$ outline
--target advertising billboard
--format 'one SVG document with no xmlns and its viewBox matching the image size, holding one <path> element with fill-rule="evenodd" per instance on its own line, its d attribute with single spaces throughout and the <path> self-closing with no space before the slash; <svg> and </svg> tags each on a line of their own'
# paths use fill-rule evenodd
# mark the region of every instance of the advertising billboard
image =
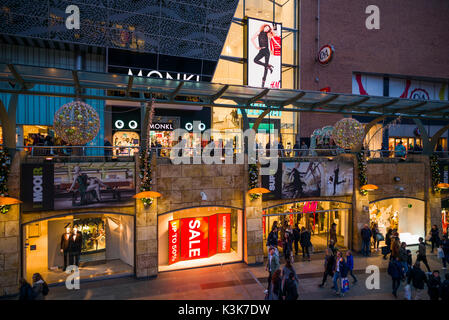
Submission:
<svg viewBox="0 0 449 320">
<path fill-rule="evenodd" d="M 212 256 L 218 253 L 229 253 L 231 249 L 231 236 L 230 213 L 222 213 L 204 217 L 193 217 L 173 220 L 169 221 L 168 231 L 169 251 L 169 265 L 181 261 L 191 260 L 205 258 Z"/>
<path fill-rule="evenodd" d="M 314 161 L 292 162 L 279 162 L 279 168 L 274 175 L 262 177 L 262 186 L 271 191 L 269 194 L 262 195 L 264 200 L 277 199 L 291 199 L 311 197 L 335 196 L 350 195 L 353 191 L 353 165 L 350 163 L 333 161 L 323 162 Z"/>
<path fill-rule="evenodd" d="M 22 209 L 24 211 L 34 211 L 53 210 L 53 177 L 54 171 L 53 164 L 46 163 L 44 164 L 22 164 L 21 173 L 21 188 L 20 197 L 23 202 Z"/>
<path fill-rule="evenodd" d="M 247 31 L 247 51 L 248 55 L 247 72 L 247 84 L 252 87 L 273 88 L 281 88 L 282 66 L 282 24 L 252 18 L 248 18 Z"/>
</svg>

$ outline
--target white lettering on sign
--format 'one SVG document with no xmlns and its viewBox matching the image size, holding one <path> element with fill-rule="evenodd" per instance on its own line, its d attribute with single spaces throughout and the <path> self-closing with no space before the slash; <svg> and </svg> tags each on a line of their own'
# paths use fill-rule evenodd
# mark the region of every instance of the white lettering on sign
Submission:
<svg viewBox="0 0 449 320">
<path fill-rule="evenodd" d="M 226 234 L 227 236 L 226 221 L 226 215 L 223 215 L 223 219 L 222 238 L 222 251 L 224 251 L 226 250 L 227 242 L 226 244 L 227 239 Z"/>
<path fill-rule="evenodd" d="M 189 223 L 189 234 L 190 232 L 189 241 L 189 258 L 193 257 L 197 257 L 201 255 L 201 248 L 192 248 L 193 245 L 201 243 L 200 242 L 200 240 L 193 240 L 197 238 L 202 234 L 198 231 L 194 230 L 200 228 L 201 224 L 200 220 L 191 220 Z"/>
<path fill-rule="evenodd" d="M 178 80 L 187 80 L 200 81 L 200 76 L 198 75 L 192 74 L 188 74 L 174 73 L 177 75 L 174 77 Z M 153 71 L 148 72 L 147 77 L 157 77 L 163 79 L 164 77 L 164 76 L 161 72 L 156 70 L 151 70 Z M 165 75 L 165 79 L 174 79 L 173 75 L 167 72 L 166 71 Z M 134 75 L 131 69 L 128 70 L 128 75 Z M 142 70 L 138 71 L 138 76 L 142 76 Z M 181 77 L 182 74 L 182 79 Z"/>
<path fill-rule="evenodd" d="M 275 180 L 274 176 L 270 175 L 272 176 L 269 176 L 269 189 L 270 191 L 274 191 L 275 189 Z"/>
<path fill-rule="evenodd" d="M 33 201 L 34 203 L 43 201 L 43 188 L 42 183 L 43 185 L 42 166 L 41 168 L 37 168 L 33 169 Z"/>
<path fill-rule="evenodd" d="M 174 126 L 170 123 L 153 123 L 150 125 L 150 129 L 157 130 L 174 130 L 173 127 Z"/>
</svg>

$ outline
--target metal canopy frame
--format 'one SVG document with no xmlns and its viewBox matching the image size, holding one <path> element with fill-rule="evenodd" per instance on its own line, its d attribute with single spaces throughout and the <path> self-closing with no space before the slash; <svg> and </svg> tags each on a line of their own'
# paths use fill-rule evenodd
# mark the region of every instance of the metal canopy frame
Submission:
<svg viewBox="0 0 449 320">
<path fill-rule="evenodd" d="M 299 90 L 255 88 L 247 86 L 143 77 L 126 75 L 23 65 L 0 63 L 0 93 L 61 97 L 77 99 L 112 100 L 138 102 L 147 102 L 153 97 L 158 104 L 178 104 L 182 110 L 182 105 L 195 105 L 211 107 L 220 107 L 264 110 L 268 107 L 273 110 L 292 112 L 304 112 L 333 113 L 372 117 L 387 116 L 423 119 L 444 120 L 449 120 L 449 102 L 430 100 L 422 101 L 388 97 L 333 93 Z M 266 106 L 260 104 L 252 105 L 259 100 Z M 21 86 L 10 86 L 17 83 Z"/>
</svg>

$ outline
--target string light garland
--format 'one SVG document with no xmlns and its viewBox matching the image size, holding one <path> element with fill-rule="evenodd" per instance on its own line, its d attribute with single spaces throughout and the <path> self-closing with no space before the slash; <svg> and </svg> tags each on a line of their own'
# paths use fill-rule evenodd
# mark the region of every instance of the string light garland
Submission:
<svg viewBox="0 0 449 320">
<path fill-rule="evenodd" d="M 438 192 L 442 190 L 437 186 L 440 182 L 440 166 L 438 157 L 434 154 L 433 154 L 429 157 L 430 163 L 431 176 L 432 184 L 432 188 L 434 192 Z"/>
<path fill-rule="evenodd" d="M 146 144 L 142 145 L 141 151 L 139 156 L 140 162 L 140 172 L 139 176 L 141 180 L 140 190 L 141 192 L 146 191 L 151 191 L 152 177 L 151 159 L 150 155 L 151 151 L 150 146 L 151 146 L 151 142 L 149 138 L 150 136 L 150 128 L 153 121 L 154 115 L 154 98 L 146 105 L 150 108 L 149 113 L 149 117 L 147 126 L 146 131 L 147 129 L 147 138 L 148 140 Z M 153 202 L 153 198 L 141 198 L 141 200 L 146 206 L 150 206 Z"/>
<path fill-rule="evenodd" d="M 98 134 L 100 127 L 100 121 L 98 113 L 89 105 L 81 101 L 73 101 L 62 106 L 55 114 L 53 123 L 56 134 L 69 144 L 76 146 L 84 145 L 94 139 Z"/>
<path fill-rule="evenodd" d="M 8 195 L 8 188 L 7 186 L 8 178 L 10 171 L 11 163 L 11 159 L 7 148 L 3 148 L 5 149 L 0 150 L 0 196 L 5 197 L 9 196 Z M 5 206 L 0 206 L 0 213 L 5 214 L 10 210 L 10 205 L 3 205 Z"/>
<path fill-rule="evenodd" d="M 359 185 L 362 186 L 366 185 L 368 181 L 367 176 L 367 165 L 366 156 L 365 158 L 364 152 L 360 152 L 358 153 L 357 154 L 357 161 L 358 171 Z M 359 192 L 363 195 L 367 195 L 368 191 L 363 189 L 359 189 Z"/>
<path fill-rule="evenodd" d="M 258 181 L 258 177 L 259 175 L 258 170 L 258 166 L 255 164 L 249 164 L 248 172 L 249 176 L 249 181 L 248 185 L 249 189 L 252 189 L 257 187 Z M 249 194 L 251 200 L 255 200 L 259 198 L 260 198 L 261 194 Z"/>
</svg>

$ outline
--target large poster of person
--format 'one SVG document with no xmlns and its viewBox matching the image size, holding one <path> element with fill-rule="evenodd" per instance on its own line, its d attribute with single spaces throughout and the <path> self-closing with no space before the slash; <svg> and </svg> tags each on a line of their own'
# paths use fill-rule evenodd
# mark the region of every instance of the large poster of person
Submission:
<svg viewBox="0 0 449 320">
<path fill-rule="evenodd" d="M 323 183 L 322 196 L 338 196 L 343 195 L 352 194 L 353 190 L 353 171 L 352 164 L 348 163 L 341 163 L 332 161 L 325 163 L 325 174 Z"/>
<path fill-rule="evenodd" d="M 128 205 L 132 204 L 132 197 L 135 193 L 135 166 L 133 162 L 94 162 L 90 163 L 54 163 L 54 210 L 67 209 L 81 207 L 85 208 L 118 205 Z"/>
<path fill-rule="evenodd" d="M 248 62 L 247 73 L 248 85 L 253 87 L 272 88 L 281 88 L 282 63 L 282 24 L 252 18 L 248 18 L 247 33 Z"/>
<path fill-rule="evenodd" d="M 323 173 L 323 168 L 320 162 L 284 162 L 282 165 L 282 198 L 286 199 L 295 198 L 307 197 L 320 196 L 321 192 L 321 177 Z"/>
</svg>

